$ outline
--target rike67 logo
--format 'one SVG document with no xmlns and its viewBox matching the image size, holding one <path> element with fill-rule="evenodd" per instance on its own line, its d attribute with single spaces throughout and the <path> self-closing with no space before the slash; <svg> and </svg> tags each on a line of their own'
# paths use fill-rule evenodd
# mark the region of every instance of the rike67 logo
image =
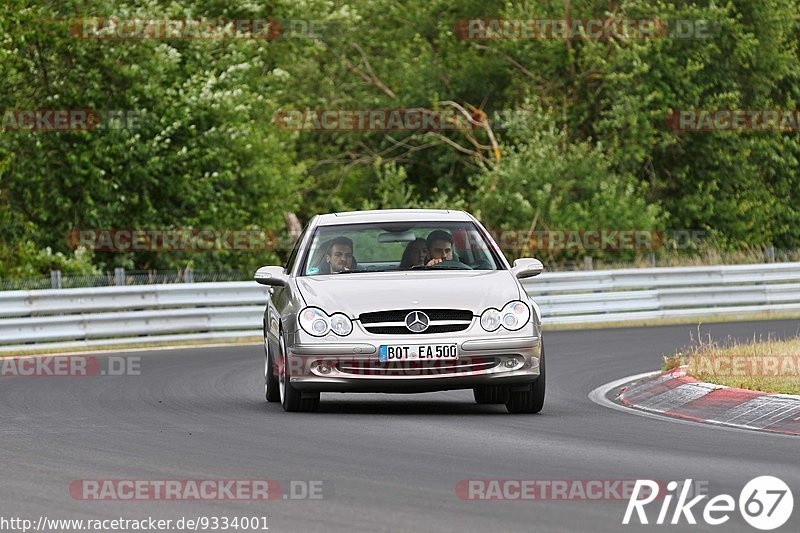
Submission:
<svg viewBox="0 0 800 533">
<path fill-rule="evenodd" d="M 658 525 L 687 523 L 693 525 L 697 525 L 696 512 L 708 525 L 720 525 L 726 523 L 736 509 L 737 503 L 733 496 L 726 494 L 717 495 L 710 499 L 703 505 L 698 505 L 709 495 L 703 494 L 689 499 L 691 488 L 693 484 L 691 479 L 686 479 L 681 486 L 677 481 L 672 481 L 667 484 L 665 493 L 661 494 L 658 490 L 664 486 L 652 480 L 637 480 L 627 506 L 622 524 L 627 525 L 632 523 L 649 524 L 652 514 L 649 518 L 645 507 L 656 500 L 660 500 L 660 509 L 654 523 Z M 748 482 L 744 487 L 738 497 L 738 509 L 744 520 L 753 527 L 762 530 L 773 530 L 783 525 L 791 516 L 793 509 L 793 495 L 787 484 L 777 477 L 769 476 L 759 476 Z M 677 500 L 670 516 L 670 506 L 677 495 Z"/>
</svg>

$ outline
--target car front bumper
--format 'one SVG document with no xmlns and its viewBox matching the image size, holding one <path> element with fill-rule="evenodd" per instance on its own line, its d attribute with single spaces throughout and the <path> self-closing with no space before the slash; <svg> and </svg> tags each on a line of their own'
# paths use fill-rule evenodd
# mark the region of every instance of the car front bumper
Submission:
<svg viewBox="0 0 800 533">
<path fill-rule="evenodd" d="M 302 334 L 297 335 L 287 345 L 290 382 L 297 390 L 313 392 L 419 392 L 470 388 L 482 385 L 503 385 L 525 387 L 539 377 L 541 346 L 539 331 L 531 327 L 507 336 L 460 336 L 444 335 L 387 337 L 378 343 L 363 338 L 331 342 L 321 339 L 309 338 Z M 380 362 L 378 352 L 380 344 L 456 344 L 458 359 L 449 359 L 425 361 L 415 360 Z"/>
</svg>

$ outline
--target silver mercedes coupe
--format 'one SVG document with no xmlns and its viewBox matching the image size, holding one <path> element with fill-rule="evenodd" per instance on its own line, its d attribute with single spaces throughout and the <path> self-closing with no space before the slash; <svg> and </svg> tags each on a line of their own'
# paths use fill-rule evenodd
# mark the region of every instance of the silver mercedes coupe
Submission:
<svg viewBox="0 0 800 533">
<path fill-rule="evenodd" d="M 482 404 L 505 404 L 510 413 L 537 413 L 542 409 L 545 395 L 545 359 L 538 306 L 529 299 L 519 280 L 540 274 L 543 263 L 533 258 L 517 259 L 511 267 L 485 228 L 471 215 L 463 211 L 402 209 L 337 213 L 314 216 L 298 239 L 285 266 L 265 266 L 257 270 L 254 280 L 271 288 L 263 323 L 265 349 L 265 395 L 267 402 L 281 402 L 285 411 L 311 411 L 318 410 L 321 392 L 364 392 L 409 393 L 472 388 L 476 402 Z"/>
</svg>

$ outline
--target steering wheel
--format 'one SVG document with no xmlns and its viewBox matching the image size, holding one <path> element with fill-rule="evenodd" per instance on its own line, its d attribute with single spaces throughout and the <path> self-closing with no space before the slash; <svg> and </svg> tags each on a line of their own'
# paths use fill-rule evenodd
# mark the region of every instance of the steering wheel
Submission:
<svg viewBox="0 0 800 533">
<path fill-rule="evenodd" d="M 493 270 L 492 265 L 489 261 L 484 259 L 477 262 L 471 267 L 474 270 Z"/>
<path fill-rule="evenodd" d="M 461 269 L 468 270 L 472 270 L 472 267 L 461 262 L 456 260 L 445 260 L 441 262 L 431 266 L 431 268 L 443 267 L 444 268 L 451 268 L 455 267 Z"/>
</svg>

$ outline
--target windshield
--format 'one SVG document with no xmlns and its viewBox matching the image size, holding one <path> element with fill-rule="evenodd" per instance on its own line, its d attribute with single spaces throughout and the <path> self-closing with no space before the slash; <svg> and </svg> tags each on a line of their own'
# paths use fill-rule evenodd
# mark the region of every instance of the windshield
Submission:
<svg viewBox="0 0 800 533">
<path fill-rule="evenodd" d="M 497 270 L 503 268 L 491 250 L 489 244 L 473 222 L 442 223 L 438 222 L 404 222 L 326 226 L 318 228 L 313 237 L 300 274 L 308 276 L 362 272 L 445 270 Z"/>
</svg>

